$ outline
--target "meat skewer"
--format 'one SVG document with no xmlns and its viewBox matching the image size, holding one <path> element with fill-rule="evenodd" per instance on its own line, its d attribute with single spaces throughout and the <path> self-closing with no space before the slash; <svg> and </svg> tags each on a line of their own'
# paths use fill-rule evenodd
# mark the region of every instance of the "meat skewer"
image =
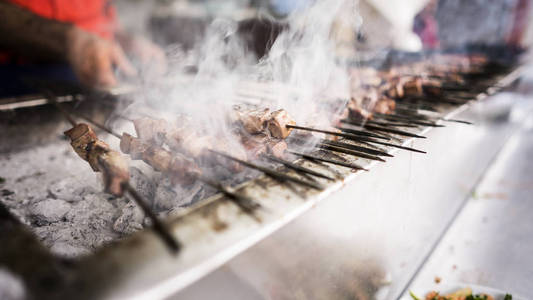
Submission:
<svg viewBox="0 0 533 300">
<path fill-rule="evenodd" d="M 63 133 L 70 138 L 73 149 L 82 159 L 86 160 L 95 172 L 101 172 L 104 176 L 105 190 L 111 194 L 118 196 L 122 196 L 124 192 L 123 189 L 123 184 L 129 180 L 129 172 L 128 165 L 124 158 L 118 152 L 111 150 L 109 146 L 104 142 L 98 139 L 93 130 L 86 123 L 79 123 L 69 130 Z"/>
<path fill-rule="evenodd" d="M 201 171 L 197 165 L 192 161 L 180 154 L 175 154 L 159 146 L 154 145 L 150 145 L 126 133 L 123 133 L 120 143 L 120 148 L 123 153 L 130 155 L 133 160 L 141 160 L 151 166 L 157 171 L 170 175 L 174 184 L 178 183 L 191 184 L 201 173 Z"/>
<path fill-rule="evenodd" d="M 174 183 L 180 182 L 186 184 L 190 183 L 195 180 L 199 180 L 206 184 L 211 186 L 224 194 L 234 201 L 244 211 L 253 215 L 254 210 L 261 206 L 252 200 L 231 191 L 220 184 L 203 176 L 198 166 L 193 162 L 180 154 L 174 154 L 159 146 L 151 146 L 128 134 L 124 133 L 121 139 L 120 147 L 123 152 L 130 155 L 134 160 L 142 160 L 151 166 L 156 170 L 170 175 Z"/>
<path fill-rule="evenodd" d="M 150 219 L 154 230 L 162 239 L 172 252 L 177 253 L 181 246 L 177 240 L 173 237 L 165 226 L 155 215 L 143 199 L 129 183 L 129 172 L 127 163 L 119 153 L 110 149 L 108 145 L 102 141 L 98 140 L 93 130 L 86 124 L 82 123 L 78 123 L 71 117 L 69 113 L 60 106 L 53 95 L 46 93 L 49 100 L 52 103 L 66 116 L 68 121 L 72 124 L 73 128 L 64 133 L 71 139 L 71 144 L 77 154 L 83 159 L 89 162 L 92 169 L 96 172 L 102 172 L 104 176 L 104 180 L 106 191 L 116 196 L 122 196 L 125 192 L 131 197 Z"/>
<path fill-rule="evenodd" d="M 122 136 L 103 125 L 97 123 L 86 117 L 84 118 L 101 129 L 121 139 L 120 147 L 123 152 L 128 152 L 133 160 L 144 160 L 155 169 L 154 164 L 161 171 L 171 172 L 175 181 L 178 178 L 185 178 L 185 182 L 192 179 L 197 179 L 221 192 L 232 200 L 244 211 L 253 215 L 254 210 L 262 206 L 250 199 L 231 191 L 227 188 L 218 183 L 203 176 L 197 166 L 191 165 L 189 160 L 187 160 L 184 167 L 175 159 L 169 158 L 173 155 L 165 149 L 152 146 L 142 142 L 141 140 L 125 133 Z M 151 124 L 164 124 L 161 122 L 155 122 Z M 173 172 L 181 169 L 181 173 Z M 181 159 L 187 159 L 183 157 L 177 156 Z"/>
</svg>

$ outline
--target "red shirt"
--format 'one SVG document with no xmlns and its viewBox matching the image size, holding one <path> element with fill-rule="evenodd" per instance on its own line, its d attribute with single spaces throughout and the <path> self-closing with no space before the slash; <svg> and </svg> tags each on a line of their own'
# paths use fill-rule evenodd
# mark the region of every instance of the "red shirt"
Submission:
<svg viewBox="0 0 533 300">
<path fill-rule="evenodd" d="M 52 19 L 63 22 L 71 23 L 81 28 L 99 35 L 99 36 L 110 39 L 113 37 L 113 33 L 115 29 L 115 10 L 108 0 L 8 0 L 8 1 L 25 8 L 42 17 Z"/>
<path fill-rule="evenodd" d="M 109 0 L 8 0 L 9 2 L 31 11 L 36 14 L 42 17 L 72 24 L 85 30 L 96 34 L 107 39 L 112 39 L 116 28 L 116 13 L 114 8 L 111 4 Z M 0 63 L 9 61 L 11 56 L 7 53 L 0 52 Z M 19 60 L 12 56 L 11 59 Z"/>
</svg>

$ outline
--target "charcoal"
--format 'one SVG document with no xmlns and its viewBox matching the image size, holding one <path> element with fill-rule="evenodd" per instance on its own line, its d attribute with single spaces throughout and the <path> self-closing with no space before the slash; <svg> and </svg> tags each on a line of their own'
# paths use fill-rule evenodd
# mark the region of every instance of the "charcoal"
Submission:
<svg viewBox="0 0 533 300">
<path fill-rule="evenodd" d="M 167 185 L 162 184 L 157 187 L 156 192 L 155 208 L 158 210 L 164 210 L 171 209 L 177 206 L 178 200 L 178 193 L 171 187 Z"/>
<path fill-rule="evenodd" d="M 48 192 L 52 197 L 59 199 L 63 199 L 69 201 L 75 195 L 74 188 L 79 186 L 79 183 L 74 179 L 70 177 L 66 177 L 66 178 L 56 181 L 49 185 Z"/>
<path fill-rule="evenodd" d="M 102 195 L 89 194 L 83 197 L 83 201 L 81 201 L 72 206 L 72 209 L 65 215 L 68 221 L 85 225 L 90 223 L 92 227 L 103 228 L 112 220 L 115 209 Z"/>
<path fill-rule="evenodd" d="M 115 221 L 113 225 L 113 229 L 117 232 L 123 234 L 130 234 L 139 230 L 143 228 L 142 224 L 144 220 L 144 214 L 140 208 L 133 203 L 129 203 L 123 207 L 120 215 Z"/>
<path fill-rule="evenodd" d="M 200 182 L 196 182 L 189 186 L 184 187 L 179 185 L 175 186 L 171 184 L 170 180 L 164 178 L 158 186 L 156 190 L 156 200 L 155 205 L 156 209 L 161 210 L 167 210 L 186 205 L 190 204 L 198 193 L 201 191 L 202 186 Z"/>
<path fill-rule="evenodd" d="M 60 221 L 67 213 L 71 209 L 71 205 L 65 201 L 57 199 L 45 199 L 34 204 L 30 206 L 29 210 L 30 212 L 30 218 L 32 223 L 38 226 L 46 225 Z"/>
<path fill-rule="evenodd" d="M 154 199 L 156 191 L 156 187 L 153 180 L 145 174 L 139 169 L 135 167 L 130 167 L 130 182 L 145 199 L 150 200 Z"/>
</svg>

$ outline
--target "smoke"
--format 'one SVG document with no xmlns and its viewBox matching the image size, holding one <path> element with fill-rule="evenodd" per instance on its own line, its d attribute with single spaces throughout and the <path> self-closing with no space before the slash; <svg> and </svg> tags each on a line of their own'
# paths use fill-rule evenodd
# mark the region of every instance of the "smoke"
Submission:
<svg viewBox="0 0 533 300">
<path fill-rule="evenodd" d="M 332 116 L 336 111 L 325 112 L 317 110 L 317 105 L 324 101 L 339 99 L 349 99 L 349 78 L 347 74 L 347 67 L 336 59 L 337 43 L 339 39 L 334 26 L 342 8 L 349 6 L 353 11 L 352 19 L 348 21 L 349 26 L 356 27 L 359 22 L 354 8 L 355 2 L 338 0 L 334 1 L 317 1 L 311 6 L 290 15 L 288 19 L 288 29 L 279 35 L 267 56 L 261 60 L 257 67 L 258 80 L 278 83 L 269 90 L 274 96 L 273 105 L 284 108 L 301 124 L 309 123 L 320 126 L 328 125 L 333 120 Z"/>
<path fill-rule="evenodd" d="M 318 127 L 329 126 L 338 112 L 345 107 L 345 100 L 349 99 L 350 87 L 347 66 L 337 58 L 337 52 L 339 27 L 356 27 L 360 25 L 360 19 L 356 12 L 356 0 L 320 0 L 292 13 L 285 19 L 286 29 L 279 34 L 273 43 L 270 52 L 258 61 L 253 52 L 248 49 L 245 42 L 238 36 L 238 22 L 226 19 L 216 19 L 208 26 L 203 39 L 192 49 L 186 52 L 176 48 L 172 49 L 171 66 L 167 76 L 160 78 L 144 78 L 144 85 L 142 91 L 127 110 L 129 115 L 148 114 L 154 115 L 152 109 L 161 117 L 174 122 L 177 116 L 186 116 L 194 122 L 195 129 L 206 134 L 224 138 L 229 145 L 241 147 L 233 133 L 235 128 L 227 119 L 235 105 L 256 105 L 274 110 L 285 109 L 299 125 L 310 125 Z M 191 65 L 195 71 L 191 74 Z M 346 10 L 350 12 L 347 18 Z"/>
</svg>

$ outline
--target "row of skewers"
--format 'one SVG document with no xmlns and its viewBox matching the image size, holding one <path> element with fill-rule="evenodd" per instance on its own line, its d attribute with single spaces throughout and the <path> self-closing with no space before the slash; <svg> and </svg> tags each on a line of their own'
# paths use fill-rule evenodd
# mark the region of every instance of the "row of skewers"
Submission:
<svg viewBox="0 0 533 300">
<path fill-rule="evenodd" d="M 119 134 L 107 127 L 88 119 L 89 123 L 120 139 L 120 153 L 98 138 L 89 124 L 75 122 L 72 113 L 67 112 L 50 94 L 49 99 L 66 115 L 73 127 L 64 133 L 70 138 L 72 147 L 81 158 L 87 161 L 94 171 L 102 173 L 106 191 L 115 196 L 127 194 L 134 199 L 152 221 L 153 227 L 173 251 L 179 250 L 179 244 L 162 222 L 158 220 L 147 204 L 129 183 L 129 170 L 128 161 L 124 155 L 129 155 L 130 159 L 142 161 L 169 177 L 173 183 L 186 185 L 198 180 L 220 191 L 246 212 L 252 214 L 262 206 L 231 188 L 221 184 L 205 175 L 202 170 L 214 164 L 221 165 L 236 173 L 246 168 L 255 169 L 281 182 L 292 183 L 319 190 L 324 188 L 317 179 L 336 180 L 329 176 L 307 168 L 293 162 L 289 157 L 299 157 L 315 163 L 329 163 L 357 170 L 366 170 L 361 166 L 348 161 L 342 155 L 384 162 L 383 157 L 393 156 L 380 146 L 387 146 L 420 153 L 426 152 L 396 143 L 402 137 L 425 138 L 409 131 L 408 128 L 423 126 L 441 127 L 438 105 L 447 104 L 452 105 L 465 103 L 471 93 L 486 86 L 484 82 L 472 87 L 472 78 L 479 82 L 479 77 L 469 78 L 475 74 L 483 74 L 483 66 L 486 62 L 477 57 L 466 64 L 464 58 L 460 57 L 457 63 L 445 65 L 412 65 L 385 72 L 362 68 L 354 76 L 354 95 L 333 127 L 319 128 L 298 125 L 284 109 L 272 111 L 267 107 L 247 106 L 235 107 L 228 117 L 228 122 L 232 123 L 236 129 L 234 134 L 240 145 L 236 148 L 219 137 L 194 130 L 190 120 L 185 117 L 170 121 L 146 116 L 134 119 L 123 117 L 134 124 L 136 136 L 128 133 Z M 289 145 L 301 145 L 311 139 L 317 150 L 330 154 L 326 156 L 289 149 Z M 276 163 L 303 175 L 299 178 L 256 163 L 257 159 Z M 444 120 L 456 122 L 469 123 L 461 120 Z"/>
</svg>

